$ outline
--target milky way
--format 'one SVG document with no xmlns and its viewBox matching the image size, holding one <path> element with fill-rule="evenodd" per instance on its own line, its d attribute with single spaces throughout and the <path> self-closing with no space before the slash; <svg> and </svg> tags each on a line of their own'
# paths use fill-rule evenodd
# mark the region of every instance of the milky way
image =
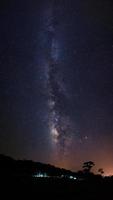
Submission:
<svg viewBox="0 0 113 200">
<path fill-rule="evenodd" d="M 70 169 L 79 170 L 83 161 L 91 160 L 96 163 L 97 168 L 104 168 L 104 171 L 113 169 L 113 38 L 113 4 L 111 0 L 85 0 L 49 0 L 27 1 L 23 0 L 17 1 L 0 0 L 0 29 L 0 86 L 0 153 L 10 155 L 16 158 L 35 160 L 52 164 Z"/>
<path fill-rule="evenodd" d="M 49 35 L 49 45 L 50 43 L 46 56 L 46 76 L 48 96 L 48 100 L 49 114 L 49 118 L 48 120 L 51 138 L 52 145 L 55 147 L 58 154 L 62 154 L 62 156 L 66 155 L 67 150 L 70 144 L 71 144 L 72 134 L 71 135 L 72 124 L 69 117 L 64 111 L 65 109 L 64 102 L 68 101 L 68 97 L 69 95 L 67 91 L 66 86 L 63 75 L 63 73 L 61 73 L 62 64 L 60 52 L 61 52 L 60 42 L 56 34 L 59 25 L 59 21 L 57 20 L 56 9 L 56 5 L 53 4 L 53 5 L 46 10 L 46 15 L 47 19 L 46 19 L 44 24 L 46 28 L 45 28 Z M 58 13 L 58 8 L 57 11 Z"/>
</svg>

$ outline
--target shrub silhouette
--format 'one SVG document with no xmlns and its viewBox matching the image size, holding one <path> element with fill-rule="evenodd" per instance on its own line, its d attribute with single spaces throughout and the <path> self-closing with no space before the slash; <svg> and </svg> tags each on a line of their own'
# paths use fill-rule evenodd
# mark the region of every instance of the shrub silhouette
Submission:
<svg viewBox="0 0 113 200">
<path fill-rule="evenodd" d="M 98 171 L 102 176 L 104 173 L 104 172 L 103 168 L 99 168 Z"/>
</svg>

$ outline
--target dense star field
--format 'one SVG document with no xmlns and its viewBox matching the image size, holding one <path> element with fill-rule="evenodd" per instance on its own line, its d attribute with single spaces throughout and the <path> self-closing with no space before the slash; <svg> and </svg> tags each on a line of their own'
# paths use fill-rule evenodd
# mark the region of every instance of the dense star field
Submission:
<svg viewBox="0 0 113 200">
<path fill-rule="evenodd" d="M 83 162 L 89 160 L 95 161 L 95 170 L 102 167 L 106 174 L 113 174 L 113 161 L 112 157 L 113 151 L 113 55 L 113 24 L 112 20 L 113 16 L 113 4 L 111 0 L 85 0 L 54 0 L 14 1 L 2 0 L 0 3 L 0 89 L 0 153 L 6 154 L 18 158 L 31 159 L 52 164 L 69 169 L 76 170 L 80 169 Z"/>
</svg>

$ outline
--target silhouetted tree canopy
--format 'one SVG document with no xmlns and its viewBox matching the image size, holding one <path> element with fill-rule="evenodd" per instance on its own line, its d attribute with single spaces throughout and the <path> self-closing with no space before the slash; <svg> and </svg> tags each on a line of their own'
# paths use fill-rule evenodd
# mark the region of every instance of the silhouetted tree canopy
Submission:
<svg viewBox="0 0 113 200">
<path fill-rule="evenodd" d="M 85 172 L 89 173 L 91 170 L 94 165 L 95 167 L 95 163 L 92 161 L 86 161 L 88 162 L 84 162 L 82 167 L 84 171 Z"/>
</svg>

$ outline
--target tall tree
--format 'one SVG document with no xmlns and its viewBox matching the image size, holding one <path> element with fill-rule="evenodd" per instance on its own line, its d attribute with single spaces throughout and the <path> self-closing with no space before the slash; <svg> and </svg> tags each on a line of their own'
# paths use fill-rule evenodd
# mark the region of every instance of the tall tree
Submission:
<svg viewBox="0 0 113 200">
<path fill-rule="evenodd" d="M 94 165 L 95 167 L 95 163 L 92 161 L 86 161 L 88 162 L 84 162 L 82 167 L 84 171 L 85 172 L 90 173 L 91 170 Z"/>
</svg>

